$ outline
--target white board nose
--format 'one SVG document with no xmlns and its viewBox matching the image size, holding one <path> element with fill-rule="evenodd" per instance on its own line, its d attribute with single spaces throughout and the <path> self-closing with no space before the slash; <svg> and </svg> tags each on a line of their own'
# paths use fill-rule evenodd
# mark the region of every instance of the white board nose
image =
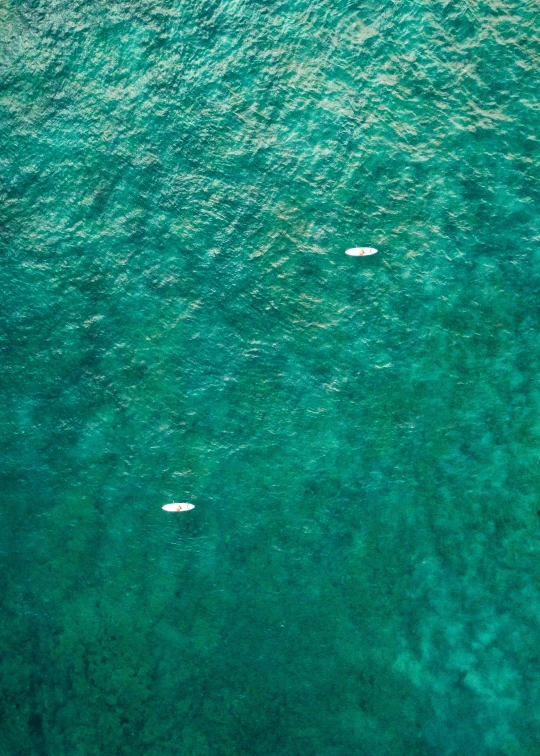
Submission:
<svg viewBox="0 0 540 756">
<path fill-rule="evenodd" d="M 176 503 L 172 502 L 163 506 L 162 509 L 169 512 L 175 512 L 188 511 L 195 508 L 193 504 L 184 502 L 182 503 Z"/>
<path fill-rule="evenodd" d="M 351 256 L 366 256 L 376 254 L 378 250 L 374 248 L 368 247 L 358 247 L 352 248 L 346 250 L 345 254 Z"/>
</svg>

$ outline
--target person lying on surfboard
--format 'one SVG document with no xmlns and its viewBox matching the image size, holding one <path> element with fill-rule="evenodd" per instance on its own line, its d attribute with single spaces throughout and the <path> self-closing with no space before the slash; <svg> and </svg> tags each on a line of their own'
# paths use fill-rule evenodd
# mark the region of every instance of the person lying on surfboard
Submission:
<svg viewBox="0 0 540 756">
<path fill-rule="evenodd" d="M 163 506 L 162 509 L 169 512 L 183 512 L 188 511 L 195 508 L 193 504 L 186 502 L 177 503 L 179 502 L 173 502 Z"/>
</svg>

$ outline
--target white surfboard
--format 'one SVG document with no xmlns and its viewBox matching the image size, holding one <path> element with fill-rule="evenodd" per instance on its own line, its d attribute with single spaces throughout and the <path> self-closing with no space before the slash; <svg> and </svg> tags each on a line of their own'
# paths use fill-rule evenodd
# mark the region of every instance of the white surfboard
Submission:
<svg viewBox="0 0 540 756">
<path fill-rule="evenodd" d="M 169 512 L 176 512 L 187 511 L 195 508 L 193 504 L 184 502 L 182 503 L 170 503 L 163 506 L 162 509 Z"/>
<path fill-rule="evenodd" d="M 358 248 L 353 248 L 346 250 L 345 254 L 351 256 L 366 256 L 376 254 L 378 250 L 374 248 L 366 247 L 356 247 Z"/>
</svg>

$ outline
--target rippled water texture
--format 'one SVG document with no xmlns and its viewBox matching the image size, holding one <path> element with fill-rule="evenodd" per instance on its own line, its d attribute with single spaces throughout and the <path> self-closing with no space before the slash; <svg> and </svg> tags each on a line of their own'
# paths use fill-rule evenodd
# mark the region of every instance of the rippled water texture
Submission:
<svg viewBox="0 0 540 756">
<path fill-rule="evenodd" d="M 540 338 L 538 4 L 525 0 L 364 2 L 234 0 L 182 3 L 172 0 L 1 0 L 2 251 L 0 271 L 2 480 L 0 645 L 2 652 L 0 752 L 10 756 L 170 756 L 538 756 L 540 746 L 540 593 L 539 402 Z M 347 258 L 345 248 L 374 245 L 380 254 L 367 259 Z M 168 515 L 160 506 L 174 500 L 194 502 L 194 511 Z"/>
</svg>

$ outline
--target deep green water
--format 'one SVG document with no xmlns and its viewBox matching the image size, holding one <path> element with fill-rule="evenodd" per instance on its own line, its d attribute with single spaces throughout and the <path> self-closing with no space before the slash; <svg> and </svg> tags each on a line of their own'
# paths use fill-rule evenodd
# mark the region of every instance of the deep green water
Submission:
<svg viewBox="0 0 540 756">
<path fill-rule="evenodd" d="M 8 756 L 450 756 L 537 756 L 540 752 L 540 294 L 538 5 L 528 0 L 305 2 L 130 0 L 1 0 L 2 73 L 0 161 L 3 181 L 0 283 L 1 340 L 1 683 L 0 754 Z M 347 259 L 343 250 L 361 244 L 379 247 L 373 259 Z M 196 503 L 193 512 L 169 516 L 160 507 L 171 499 Z"/>
</svg>

